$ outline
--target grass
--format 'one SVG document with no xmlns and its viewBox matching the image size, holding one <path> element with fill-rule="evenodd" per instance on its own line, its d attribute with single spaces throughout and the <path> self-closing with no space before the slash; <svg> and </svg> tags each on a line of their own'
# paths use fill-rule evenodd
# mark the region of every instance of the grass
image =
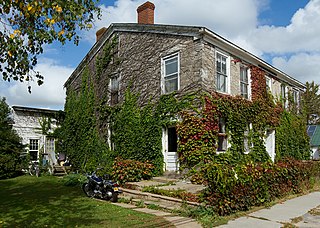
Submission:
<svg viewBox="0 0 320 228">
<path fill-rule="evenodd" d="M 63 185 L 62 180 L 52 176 L 42 177 L 21 176 L 16 178 L 0 181 L 0 227 L 130 227 L 169 227 L 172 225 L 160 217 L 138 212 L 111 204 L 110 202 L 100 201 L 85 197 L 80 187 L 68 187 Z"/>
</svg>

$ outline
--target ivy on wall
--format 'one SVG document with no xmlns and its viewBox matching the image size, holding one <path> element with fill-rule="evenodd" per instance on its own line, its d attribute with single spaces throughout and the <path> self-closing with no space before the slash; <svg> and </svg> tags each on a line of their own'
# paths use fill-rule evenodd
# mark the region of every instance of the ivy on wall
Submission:
<svg viewBox="0 0 320 228">
<path fill-rule="evenodd" d="M 106 77 L 104 83 L 108 83 L 111 77 L 106 69 L 116 67 L 120 61 L 114 57 L 117 45 L 116 35 L 106 46 L 96 60 L 94 75 L 86 68 L 82 74 L 82 84 L 79 92 L 69 90 L 65 107 L 66 117 L 62 129 L 61 134 L 64 141 L 62 149 L 66 151 L 71 161 L 75 167 L 82 169 L 92 168 L 105 159 L 109 165 L 116 155 L 124 159 L 132 159 L 140 161 L 150 161 L 155 166 L 154 175 L 161 173 L 163 169 L 162 140 L 162 128 L 177 124 L 179 139 L 178 153 L 181 164 L 189 168 L 205 163 L 209 163 L 218 159 L 216 154 L 219 131 L 219 118 L 224 118 L 226 123 L 226 133 L 230 146 L 227 151 L 234 160 L 242 160 L 246 151 L 244 142 L 246 138 L 250 151 L 248 158 L 253 161 L 260 162 L 270 161 L 265 146 L 265 136 L 267 131 L 276 129 L 278 137 L 276 151 L 278 160 L 289 155 L 299 159 L 307 157 L 305 146 L 308 141 L 305 137 L 304 126 L 297 115 L 284 112 L 281 103 L 275 102 L 272 96 L 266 88 L 265 72 L 256 66 L 251 66 L 251 82 L 252 100 L 246 100 L 239 96 L 230 96 L 217 93 L 205 94 L 197 93 L 183 95 L 175 93 L 160 96 L 159 100 L 155 102 L 151 101 L 143 107 L 138 106 L 138 94 L 132 94 L 129 87 L 126 91 L 123 102 L 115 106 L 108 106 L 108 93 L 96 94 L 102 75 Z M 291 139 L 300 132 L 302 137 L 293 146 Z M 112 141 L 112 149 L 108 148 L 107 139 Z M 110 128 L 111 136 L 107 133 L 106 128 Z"/>
<path fill-rule="evenodd" d="M 116 154 L 124 159 L 133 159 L 139 161 L 151 161 L 155 167 L 154 171 L 154 175 L 162 174 L 163 168 L 163 163 L 164 161 L 162 151 L 162 131 L 163 127 L 173 125 L 177 120 L 177 113 L 184 108 L 189 107 L 193 95 L 188 95 L 179 100 L 176 98 L 174 93 L 167 95 L 162 95 L 159 101 L 153 103 L 149 102 L 145 107 L 138 107 L 138 95 L 132 94 L 129 89 L 126 92 L 124 102 L 115 109 L 113 111 L 111 115 L 110 127 L 111 129 L 111 140 L 113 144 L 113 148 Z"/>
<path fill-rule="evenodd" d="M 270 158 L 266 151 L 265 144 L 265 138 L 268 130 L 277 130 L 277 159 L 283 158 L 289 156 L 298 159 L 307 158 L 308 144 L 308 137 L 306 137 L 306 127 L 303 123 L 303 118 L 293 113 L 284 112 L 281 102 L 275 102 L 272 96 L 266 87 L 265 72 L 258 67 L 252 66 L 251 69 L 252 91 L 252 97 L 251 101 L 238 96 L 231 96 L 217 93 L 205 94 L 202 108 L 195 112 L 185 111 L 180 113 L 182 120 L 178 125 L 179 145 L 179 159 L 182 164 L 189 168 L 199 164 L 211 162 L 217 159 L 216 155 L 219 131 L 219 118 L 224 118 L 226 122 L 226 133 L 230 147 L 228 148 L 227 153 L 231 153 L 233 158 L 237 158 L 241 160 L 245 153 L 245 148 L 244 141 L 247 140 L 249 151 L 248 158 L 253 161 L 258 162 L 263 162 L 270 161 Z M 293 140 L 296 136 L 300 139 Z"/>
<path fill-rule="evenodd" d="M 89 72 L 87 67 L 82 74 L 82 82 L 80 92 L 73 91 L 69 91 L 66 101 L 65 108 L 65 118 L 60 131 L 60 137 L 63 141 L 63 144 L 59 147 L 59 152 L 67 153 L 67 155 L 75 169 L 86 171 L 95 169 L 99 164 L 108 158 L 108 148 L 106 142 L 100 137 L 96 126 L 95 107 L 95 100 L 93 86 L 89 79 Z"/>
<path fill-rule="evenodd" d="M 306 127 L 305 122 L 306 124 L 305 117 L 297 115 L 291 112 L 285 111 L 281 114 L 280 125 L 276 129 L 276 161 L 280 160 L 285 157 L 291 157 L 300 160 L 306 160 L 310 159 L 310 139 L 307 134 Z"/>
</svg>

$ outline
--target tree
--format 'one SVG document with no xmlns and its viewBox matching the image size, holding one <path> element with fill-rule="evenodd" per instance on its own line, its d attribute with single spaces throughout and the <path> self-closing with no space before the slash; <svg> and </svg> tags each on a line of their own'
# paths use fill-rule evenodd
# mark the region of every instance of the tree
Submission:
<svg viewBox="0 0 320 228">
<path fill-rule="evenodd" d="M 57 0 L 28 0 L 24 1 L 14 0 L 0 0 L 0 70 L 4 80 L 9 81 L 14 80 L 23 82 L 36 79 L 39 86 L 42 85 L 44 77 L 41 74 L 33 69 L 37 63 L 37 56 L 43 52 L 43 45 L 52 43 L 57 41 L 64 45 L 67 40 L 72 41 L 77 45 L 80 38 L 76 31 L 91 28 L 94 21 L 95 16 L 100 17 L 100 10 L 97 5 L 99 0 L 75 0 L 71 1 Z"/>
<path fill-rule="evenodd" d="M 10 177 L 16 174 L 21 170 L 21 166 L 22 160 L 20 156 L 25 146 L 21 143 L 21 139 L 16 132 L 12 128 L 12 120 L 10 117 L 10 108 L 6 103 L 5 98 L 1 98 L 0 101 L 0 179 Z"/>
<path fill-rule="evenodd" d="M 306 85 L 306 90 L 302 95 L 301 99 L 302 105 L 302 111 L 305 116 L 306 116 L 307 124 L 315 124 L 319 123 L 320 111 L 320 102 L 319 85 L 314 83 L 314 81 L 310 82 L 312 83 L 307 82 Z"/>
</svg>

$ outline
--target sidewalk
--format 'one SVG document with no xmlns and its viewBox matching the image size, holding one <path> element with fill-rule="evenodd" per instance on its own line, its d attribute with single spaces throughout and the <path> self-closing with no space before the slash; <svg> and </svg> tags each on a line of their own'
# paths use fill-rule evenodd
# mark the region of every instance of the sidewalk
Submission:
<svg viewBox="0 0 320 228">
<path fill-rule="evenodd" d="M 263 209 L 252 213 L 244 217 L 229 221 L 228 224 L 220 226 L 218 227 L 225 228 L 248 228 L 252 227 L 267 228 L 275 228 L 282 227 L 286 223 L 291 223 L 298 227 L 320 227 L 320 210 L 319 213 L 308 213 L 308 211 L 317 207 L 320 205 L 320 192 L 314 192 L 309 194 L 292 199 L 279 204 L 277 204 L 268 209 Z M 294 219 L 294 221 L 291 220 Z"/>
</svg>

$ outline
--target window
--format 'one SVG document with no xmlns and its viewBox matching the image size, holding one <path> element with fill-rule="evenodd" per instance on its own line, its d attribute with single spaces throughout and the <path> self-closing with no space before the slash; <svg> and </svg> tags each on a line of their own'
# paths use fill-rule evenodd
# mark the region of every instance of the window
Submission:
<svg viewBox="0 0 320 228">
<path fill-rule="evenodd" d="M 228 93 L 228 71 L 227 67 L 228 63 L 228 57 L 220 53 L 216 53 L 216 73 L 217 71 L 216 78 L 216 87 L 217 91 Z"/>
<path fill-rule="evenodd" d="M 253 146 L 253 144 L 250 139 L 250 133 L 249 133 L 252 128 L 252 124 L 250 124 L 246 127 L 248 128 L 244 131 L 244 153 L 247 154 L 251 151 L 250 150 Z"/>
<path fill-rule="evenodd" d="M 46 153 L 51 153 L 55 151 L 55 142 L 54 138 L 48 137 L 46 139 Z"/>
<path fill-rule="evenodd" d="M 218 142 L 218 146 L 217 151 L 226 151 L 227 149 L 227 141 L 226 128 L 225 119 L 223 118 L 219 118 L 219 125 Z"/>
<path fill-rule="evenodd" d="M 287 95 L 288 89 L 286 85 L 282 84 L 281 85 L 281 97 L 282 103 L 285 108 L 287 108 L 288 104 L 287 99 Z"/>
<path fill-rule="evenodd" d="M 298 95 L 299 95 L 297 90 L 293 90 L 292 94 L 293 96 L 293 101 L 296 105 L 297 104 L 299 103 L 299 99 Z"/>
<path fill-rule="evenodd" d="M 118 74 L 117 74 L 112 77 L 111 76 L 110 85 L 110 93 L 111 95 L 110 100 L 110 104 L 113 105 L 117 104 L 119 101 L 119 92 L 120 84 L 119 86 L 120 78 Z"/>
<path fill-rule="evenodd" d="M 249 83 L 248 68 L 247 68 L 243 66 L 241 66 L 240 69 L 240 84 L 241 96 L 247 99 L 249 99 Z"/>
<path fill-rule="evenodd" d="M 34 161 L 38 160 L 38 156 L 39 146 L 39 140 L 37 139 L 30 139 L 29 144 L 29 149 L 30 159 Z"/>
<path fill-rule="evenodd" d="M 271 88 L 271 78 L 267 76 L 265 77 L 266 79 L 266 84 L 267 92 L 271 92 L 272 91 Z"/>
<path fill-rule="evenodd" d="M 171 92 L 179 90 L 179 65 L 179 55 L 177 54 L 174 55 L 163 59 L 163 68 L 164 66 L 163 73 L 163 81 L 162 86 L 164 87 L 163 90 L 164 93 L 171 93 Z"/>
</svg>

